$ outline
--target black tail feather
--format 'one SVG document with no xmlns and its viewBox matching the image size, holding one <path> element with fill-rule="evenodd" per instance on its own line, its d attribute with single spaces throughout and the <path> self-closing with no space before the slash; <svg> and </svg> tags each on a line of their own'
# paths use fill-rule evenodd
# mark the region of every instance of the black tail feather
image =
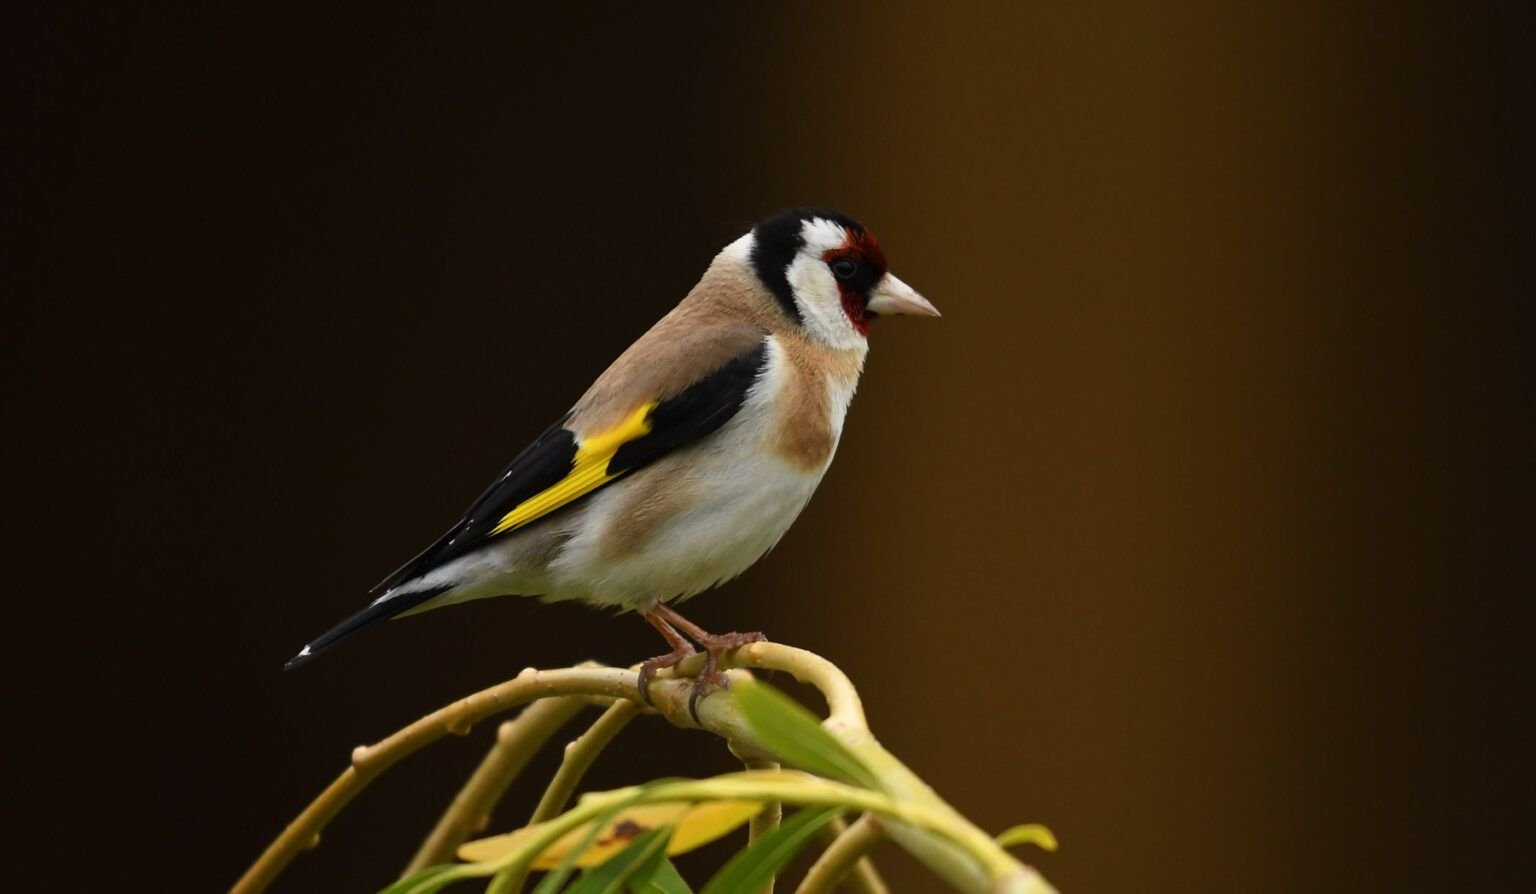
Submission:
<svg viewBox="0 0 1536 894">
<path fill-rule="evenodd" d="M 284 670 L 291 670 L 305 664 L 366 629 L 421 605 L 452 588 L 450 585 L 421 590 L 378 601 L 342 621 L 307 645 L 284 665 Z"/>
</svg>

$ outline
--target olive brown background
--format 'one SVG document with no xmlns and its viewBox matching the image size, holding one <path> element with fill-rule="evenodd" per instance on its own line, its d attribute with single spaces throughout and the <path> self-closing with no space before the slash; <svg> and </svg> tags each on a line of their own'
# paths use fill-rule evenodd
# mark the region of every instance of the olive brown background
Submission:
<svg viewBox="0 0 1536 894">
<path fill-rule="evenodd" d="M 527 665 L 638 661 L 661 645 L 639 619 L 506 598 L 392 623 L 296 673 L 279 668 L 302 643 L 363 603 L 368 586 L 437 535 L 515 451 L 565 409 L 609 360 L 683 295 L 717 249 L 779 206 L 826 203 L 858 217 L 880 236 L 896 271 L 945 311 L 942 320 L 881 320 L 837 460 L 813 503 L 779 548 L 739 580 L 688 605 L 704 627 L 754 629 L 832 657 L 861 685 L 873 725 L 887 745 L 983 827 L 1049 822 L 1063 850 L 1026 855 L 1065 891 L 1499 890 L 1512 879 L 1530 790 L 1510 769 L 1530 748 L 1520 608 L 1529 601 L 1529 508 L 1515 487 L 1529 472 L 1531 399 L 1516 377 L 1530 343 L 1528 297 L 1517 307 L 1514 199 L 1514 28 L 1497 17 L 1421 4 L 600 5 L 565 12 L 459 6 L 282 12 L 245 4 L 153 12 L 135 5 L 61 3 L 14 15 L 6 41 L 11 240 L 6 360 L 12 485 L 8 676 L 14 853 L 41 891 L 125 878 L 127 890 L 220 890 L 343 764 L 351 747 Z M 379 782 L 290 871 L 278 890 L 376 890 L 390 879 L 488 742 L 489 726 L 423 753 Z M 729 769 L 729 756 L 710 738 L 640 722 L 598 766 L 595 785 Z M 921 867 L 889 848 L 881 857 L 898 890 L 935 890 Z M 536 793 L 521 785 L 497 824 L 516 823 Z"/>
</svg>

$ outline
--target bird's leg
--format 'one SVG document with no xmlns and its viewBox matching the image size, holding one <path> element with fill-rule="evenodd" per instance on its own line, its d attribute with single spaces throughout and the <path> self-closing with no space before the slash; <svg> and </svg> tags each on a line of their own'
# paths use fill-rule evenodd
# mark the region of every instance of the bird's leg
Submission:
<svg viewBox="0 0 1536 894">
<path fill-rule="evenodd" d="M 641 698 L 649 705 L 653 706 L 648 689 L 649 684 L 659 669 L 672 667 L 696 653 L 695 649 L 683 635 L 664 619 L 658 610 L 662 607 L 657 610 L 645 613 L 644 617 L 666 640 L 673 649 L 670 653 L 652 658 L 642 663 L 638 679 L 638 688 Z"/>
<path fill-rule="evenodd" d="M 708 651 L 722 653 L 748 644 L 767 641 L 765 635 L 760 632 L 734 632 L 723 634 L 711 634 L 685 618 L 668 606 L 661 604 L 652 611 L 663 623 L 680 630 L 690 639 Z"/>
<path fill-rule="evenodd" d="M 676 627 L 680 629 L 706 652 L 706 663 L 696 679 L 690 701 L 690 712 L 697 721 L 696 705 L 698 700 L 714 688 L 728 688 L 728 677 L 718 669 L 719 659 L 723 653 L 751 643 L 766 641 L 766 637 L 760 632 L 711 634 L 688 620 L 666 605 L 660 604 L 646 617 L 655 625 L 664 625 L 676 635 Z"/>
</svg>

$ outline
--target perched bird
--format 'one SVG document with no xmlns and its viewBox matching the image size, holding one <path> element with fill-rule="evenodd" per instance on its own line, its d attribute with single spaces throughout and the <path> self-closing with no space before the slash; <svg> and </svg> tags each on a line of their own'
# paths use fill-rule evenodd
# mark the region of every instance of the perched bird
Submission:
<svg viewBox="0 0 1536 894">
<path fill-rule="evenodd" d="M 875 237 L 848 216 L 829 210 L 790 209 L 769 218 L 720 251 L 692 291 L 611 365 L 565 415 L 516 457 L 445 535 L 378 585 L 374 602 L 305 646 L 286 666 L 302 664 L 378 622 L 472 599 L 503 595 L 531 595 L 640 612 L 666 639 L 672 651 L 642 664 L 641 693 L 656 671 L 696 653 L 689 639 L 709 653 L 697 687 L 718 684 L 721 652 L 762 638 L 761 634 L 710 634 L 680 616 L 670 605 L 735 578 L 775 545 L 805 506 L 831 463 L 866 356 L 870 320 L 890 314 L 939 315 L 934 306 L 889 271 Z"/>
</svg>

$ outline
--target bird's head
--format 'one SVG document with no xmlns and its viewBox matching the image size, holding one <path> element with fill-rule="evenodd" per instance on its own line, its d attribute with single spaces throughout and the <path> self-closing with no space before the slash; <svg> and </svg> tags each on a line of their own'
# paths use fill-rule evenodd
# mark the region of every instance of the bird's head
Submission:
<svg viewBox="0 0 1536 894">
<path fill-rule="evenodd" d="M 871 320 L 878 316 L 904 314 L 939 316 L 937 309 L 907 284 L 888 271 L 886 259 L 875 237 L 855 220 L 832 210 L 796 208 L 782 211 L 756 225 L 751 234 L 743 239 L 754 272 L 788 315 L 818 340 L 838 349 L 863 346 Z"/>
</svg>

